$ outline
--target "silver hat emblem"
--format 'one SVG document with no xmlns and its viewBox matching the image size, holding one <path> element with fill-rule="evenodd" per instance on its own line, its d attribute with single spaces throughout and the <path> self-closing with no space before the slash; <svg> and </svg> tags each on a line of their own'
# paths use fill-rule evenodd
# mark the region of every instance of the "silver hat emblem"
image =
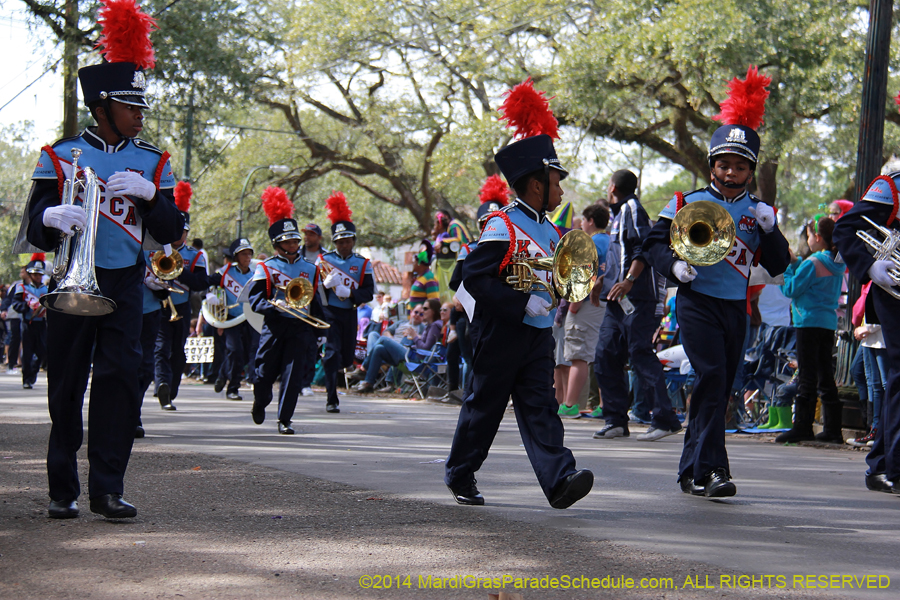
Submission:
<svg viewBox="0 0 900 600">
<path fill-rule="evenodd" d="M 283 230 L 286 231 L 293 231 L 296 229 L 295 228 L 294 224 L 288 221 L 284 223 Z"/>
<path fill-rule="evenodd" d="M 239 242 L 240 245 L 250 245 L 249 241 L 246 239 L 241 238 Z"/>
<path fill-rule="evenodd" d="M 346 226 L 342 223 L 338 223 L 335 228 L 335 232 L 342 232 L 346 231 Z"/>
<path fill-rule="evenodd" d="M 726 142 L 741 143 L 746 143 L 745 133 L 742 129 L 738 128 L 732 128 L 726 138 Z"/>
</svg>

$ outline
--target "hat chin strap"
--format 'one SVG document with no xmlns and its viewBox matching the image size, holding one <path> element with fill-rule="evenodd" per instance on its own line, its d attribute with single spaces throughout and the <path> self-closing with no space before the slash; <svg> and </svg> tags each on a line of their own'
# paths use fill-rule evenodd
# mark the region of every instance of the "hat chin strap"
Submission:
<svg viewBox="0 0 900 600">
<path fill-rule="evenodd" d="M 731 183 L 723 181 L 719 178 L 713 173 L 713 178 L 717 183 L 723 187 L 730 189 L 741 189 L 747 187 L 750 181 L 751 176 L 743 183 Z"/>
<path fill-rule="evenodd" d="M 113 133 L 121 139 L 127 139 L 120 131 L 116 125 L 113 117 L 111 108 L 110 104 L 111 100 L 108 96 L 101 100 L 101 105 L 104 109 L 107 119 L 107 121 Z"/>
<path fill-rule="evenodd" d="M 544 185 L 543 199 L 541 211 L 542 214 L 547 212 L 549 206 L 550 184 L 550 168 L 548 159 L 543 159 Z"/>
</svg>

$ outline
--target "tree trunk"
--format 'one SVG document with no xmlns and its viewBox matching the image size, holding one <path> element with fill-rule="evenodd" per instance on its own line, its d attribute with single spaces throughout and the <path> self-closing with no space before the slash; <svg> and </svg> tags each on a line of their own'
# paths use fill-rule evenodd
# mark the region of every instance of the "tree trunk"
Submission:
<svg viewBox="0 0 900 600">
<path fill-rule="evenodd" d="M 64 39 L 64 53 L 63 70 L 64 88 L 63 92 L 64 110 L 62 133 L 62 137 L 71 137 L 78 134 L 77 74 L 78 66 L 78 51 L 79 47 L 78 34 L 78 21 L 79 15 L 78 0 L 66 0 L 65 14 L 66 32 Z"/>
<path fill-rule="evenodd" d="M 774 206 L 776 201 L 777 193 L 777 185 L 776 176 L 778 165 L 777 160 L 767 160 L 759 165 L 757 169 L 756 178 L 758 193 L 760 199 L 770 205 Z"/>
</svg>

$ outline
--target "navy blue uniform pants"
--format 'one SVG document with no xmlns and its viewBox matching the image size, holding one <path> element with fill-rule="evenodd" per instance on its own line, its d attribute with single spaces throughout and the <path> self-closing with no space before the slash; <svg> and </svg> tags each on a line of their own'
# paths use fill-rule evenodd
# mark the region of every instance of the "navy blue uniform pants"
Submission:
<svg viewBox="0 0 900 600">
<path fill-rule="evenodd" d="M 225 350 L 225 356 L 218 374 L 219 377 L 227 381 L 227 392 L 237 392 L 240 387 L 245 366 L 250 384 L 255 382 L 255 363 L 257 350 L 259 346 L 260 334 L 255 331 L 250 324 L 245 321 L 235 326 L 224 329 L 223 333 Z M 212 335 L 218 335 L 215 331 Z"/>
<path fill-rule="evenodd" d="M 445 469 L 445 483 L 455 488 L 471 481 L 486 459 L 511 396 L 520 433 L 525 449 L 544 494 L 549 499 L 557 485 L 567 476 L 575 472 L 575 460 L 570 450 L 564 447 L 564 429 L 557 412 L 558 408 L 553 387 L 553 340 L 550 328 L 540 329 L 520 324 L 507 324 L 487 319 L 475 348 L 474 365 L 473 395 L 464 400 Z"/>
<path fill-rule="evenodd" d="M 47 328 L 45 320 L 31 322 L 23 321 L 22 326 L 22 376 L 23 384 L 35 384 L 39 370 L 46 356 L 47 346 L 47 340 L 46 336 Z"/>
<path fill-rule="evenodd" d="M 327 339 L 323 361 L 327 393 L 327 404 L 339 405 L 337 390 L 337 377 L 340 370 L 351 366 L 354 362 L 356 345 L 357 321 L 357 312 L 355 308 L 349 309 L 327 306 L 325 310 L 325 320 L 332 326 L 325 330 Z"/>
<path fill-rule="evenodd" d="M 155 391 L 159 391 L 159 386 L 163 383 L 167 383 L 170 388 L 170 399 L 174 400 L 177 396 L 180 383 L 186 362 L 184 347 L 189 333 L 191 313 L 190 301 L 176 305 L 176 311 L 182 318 L 176 321 L 169 321 L 169 312 L 165 312 L 161 320 L 154 351 L 155 371 L 154 377 L 155 383 Z"/>
<path fill-rule="evenodd" d="M 297 319 L 288 319 L 280 317 L 271 317 L 266 319 L 259 341 L 259 346 L 256 358 L 256 382 L 254 386 L 254 405 L 264 407 L 271 403 L 273 396 L 273 386 L 276 379 L 281 376 L 278 404 L 278 420 L 286 424 L 290 424 L 301 388 L 300 374 L 303 370 L 308 345 L 315 344 L 316 340 L 313 328 Z"/>
<path fill-rule="evenodd" d="M 884 474 L 892 480 L 900 479 L 900 300 L 895 299 L 879 287 L 873 285 L 870 292 L 873 296 L 876 313 L 881 324 L 887 352 L 889 367 L 887 380 L 884 385 L 884 395 L 880 407 L 881 421 L 873 446 L 866 459 L 869 474 Z"/>
<path fill-rule="evenodd" d="M 139 402 L 139 409 L 142 405 L 144 395 L 154 377 L 154 351 L 162 317 L 162 309 L 143 314 L 141 334 L 140 335 L 140 344 L 142 355 L 140 367 L 138 374 Z M 139 414 L 139 424 L 140 422 L 140 412 Z"/>
<path fill-rule="evenodd" d="M 9 329 L 9 344 L 7 362 L 9 370 L 16 368 L 19 360 L 21 341 L 21 319 L 8 319 L 6 322 Z"/>
<path fill-rule="evenodd" d="M 89 375 L 91 379 L 88 422 L 89 498 L 124 491 L 124 476 L 130 456 L 139 415 L 138 374 L 141 362 L 140 331 L 142 320 L 142 297 L 141 284 L 145 268 L 141 266 L 113 270 L 97 269 L 97 278 L 102 294 L 116 302 L 117 309 L 108 315 L 93 317 L 75 316 L 48 310 L 48 403 L 52 423 L 48 447 L 47 463 L 50 499 L 58 501 L 76 500 L 81 493 L 75 456 L 83 441 L 82 408 Z"/>
<path fill-rule="evenodd" d="M 319 346 L 317 343 L 310 345 L 307 349 L 307 353 L 304 362 L 304 367 L 303 372 L 301 375 L 301 390 L 304 388 L 311 387 L 315 374 L 316 363 L 317 363 L 319 356 Z"/>
<path fill-rule="evenodd" d="M 629 315 L 625 315 L 618 302 L 608 302 L 606 312 L 600 329 L 594 364 L 594 373 L 600 389 L 603 403 L 603 414 L 607 424 L 617 427 L 626 427 L 628 422 L 628 383 L 625 370 L 626 364 L 630 356 L 632 369 L 640 380 L 641 388 L 653 401 L 652 425 L 663 430 L 678 430 L 681 426 L 675 415 L 666 387 L 662 366 L 652 347 L 652 340 L 660 322 L 660 317 L 656 315 L 656 303 L 652 300 L 633 300 L 635 311 Z"/>
<path fill-rule="evenodd" d="M 731 387 L 739 361 L 743 359 L 741 352 L 746 331 L 746 302 L 717 299 L 683 288 L 678 293 L 676 312 L 684 349 L 695 373 L 695 381 L 690 403 L 689 420 L 679 467 L 679 478 L 690 477 L 700 480 L 714 469 L 723 468 L 730 474 L 725 442 L 725 414 Z"/>
</svg>

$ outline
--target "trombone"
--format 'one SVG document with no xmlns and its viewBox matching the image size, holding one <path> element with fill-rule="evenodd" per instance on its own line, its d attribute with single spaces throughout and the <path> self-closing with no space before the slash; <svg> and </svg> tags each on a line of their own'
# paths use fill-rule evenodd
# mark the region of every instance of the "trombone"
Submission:
<svg viewBox="0 0 900 600">
<path fill-rule="evenodd" d="M 571 302 L 579 302 L 588 297 L 593 287 L 599 268 L 599 261 L 594 241 L 582 230 L 573 230 L 561 238 L 552 257 L 516 258 L 504 270 L 505 281 L 517 291 L 528 293 L 532 291 L 545 291 L 550 295 L 553 309 L 558 306 L 557 294 Z M 553 287 L 536 274 L 537 270 L 551 271 Z"/>
<path fill-rule="evenodd" d="M 162 251 L 156 251 L 151 254 L 150 261 L 150 267 L 155 276 L 161 281 L 166 282 L 176 279 L 183 272 L 183 259 L 178 251 L 174 250 L 168 255 Z M 169 321 L 173 322 L 181 319 L 170 296 L 168 296 L 164 303 L 170 309 L 170 316 Z M 164 288 L 171 292 L 183 294 L 185 292 L 166 283 Z"/>
<path fill-rule="evenodd" d="M 857 236 L 865 242 L 873 252 L 875 260 L 890 260 L 894 266 L 888 270 L 888 274 L 896 284 L 900 286 L 900 233 L 877 224 L 864 215 L 865 220 L 874 227 L 877 232 L 884 236 L 884 240 L 880 242 L 872 234 L 860 230 L 856 232 Z M 900 291 L 894 286 L 887 287 L 879 286 L 893 297 L 900 299 Z"/>
<path fill-rule="evenodd" d="M 322 320 L 302 312 L 302 309 L 306 307 L 311 303 L 314 293 L 312 284 L 302 277 L 298 277 L 291 280 L 284 286 L 274 286 L 278 289 L 284 291 L 285 296 L 285 300 L 276 300 L 272 303 L 275 308 L 312 326 L 319 329 L 325 329 L 330 328 L 330 324 Z"/>
<path fill-rule="evenodd" d="M 734 220 L 726 209 L 720 205 L 708 200 L 702 200 L 689 203 L 677 212 L 671 223 L 670 230 L 671 247 L 675 254 L 691 266 L 710 266 L 719 262 L 732 250 L 736 234 Z"/>
</svg>

